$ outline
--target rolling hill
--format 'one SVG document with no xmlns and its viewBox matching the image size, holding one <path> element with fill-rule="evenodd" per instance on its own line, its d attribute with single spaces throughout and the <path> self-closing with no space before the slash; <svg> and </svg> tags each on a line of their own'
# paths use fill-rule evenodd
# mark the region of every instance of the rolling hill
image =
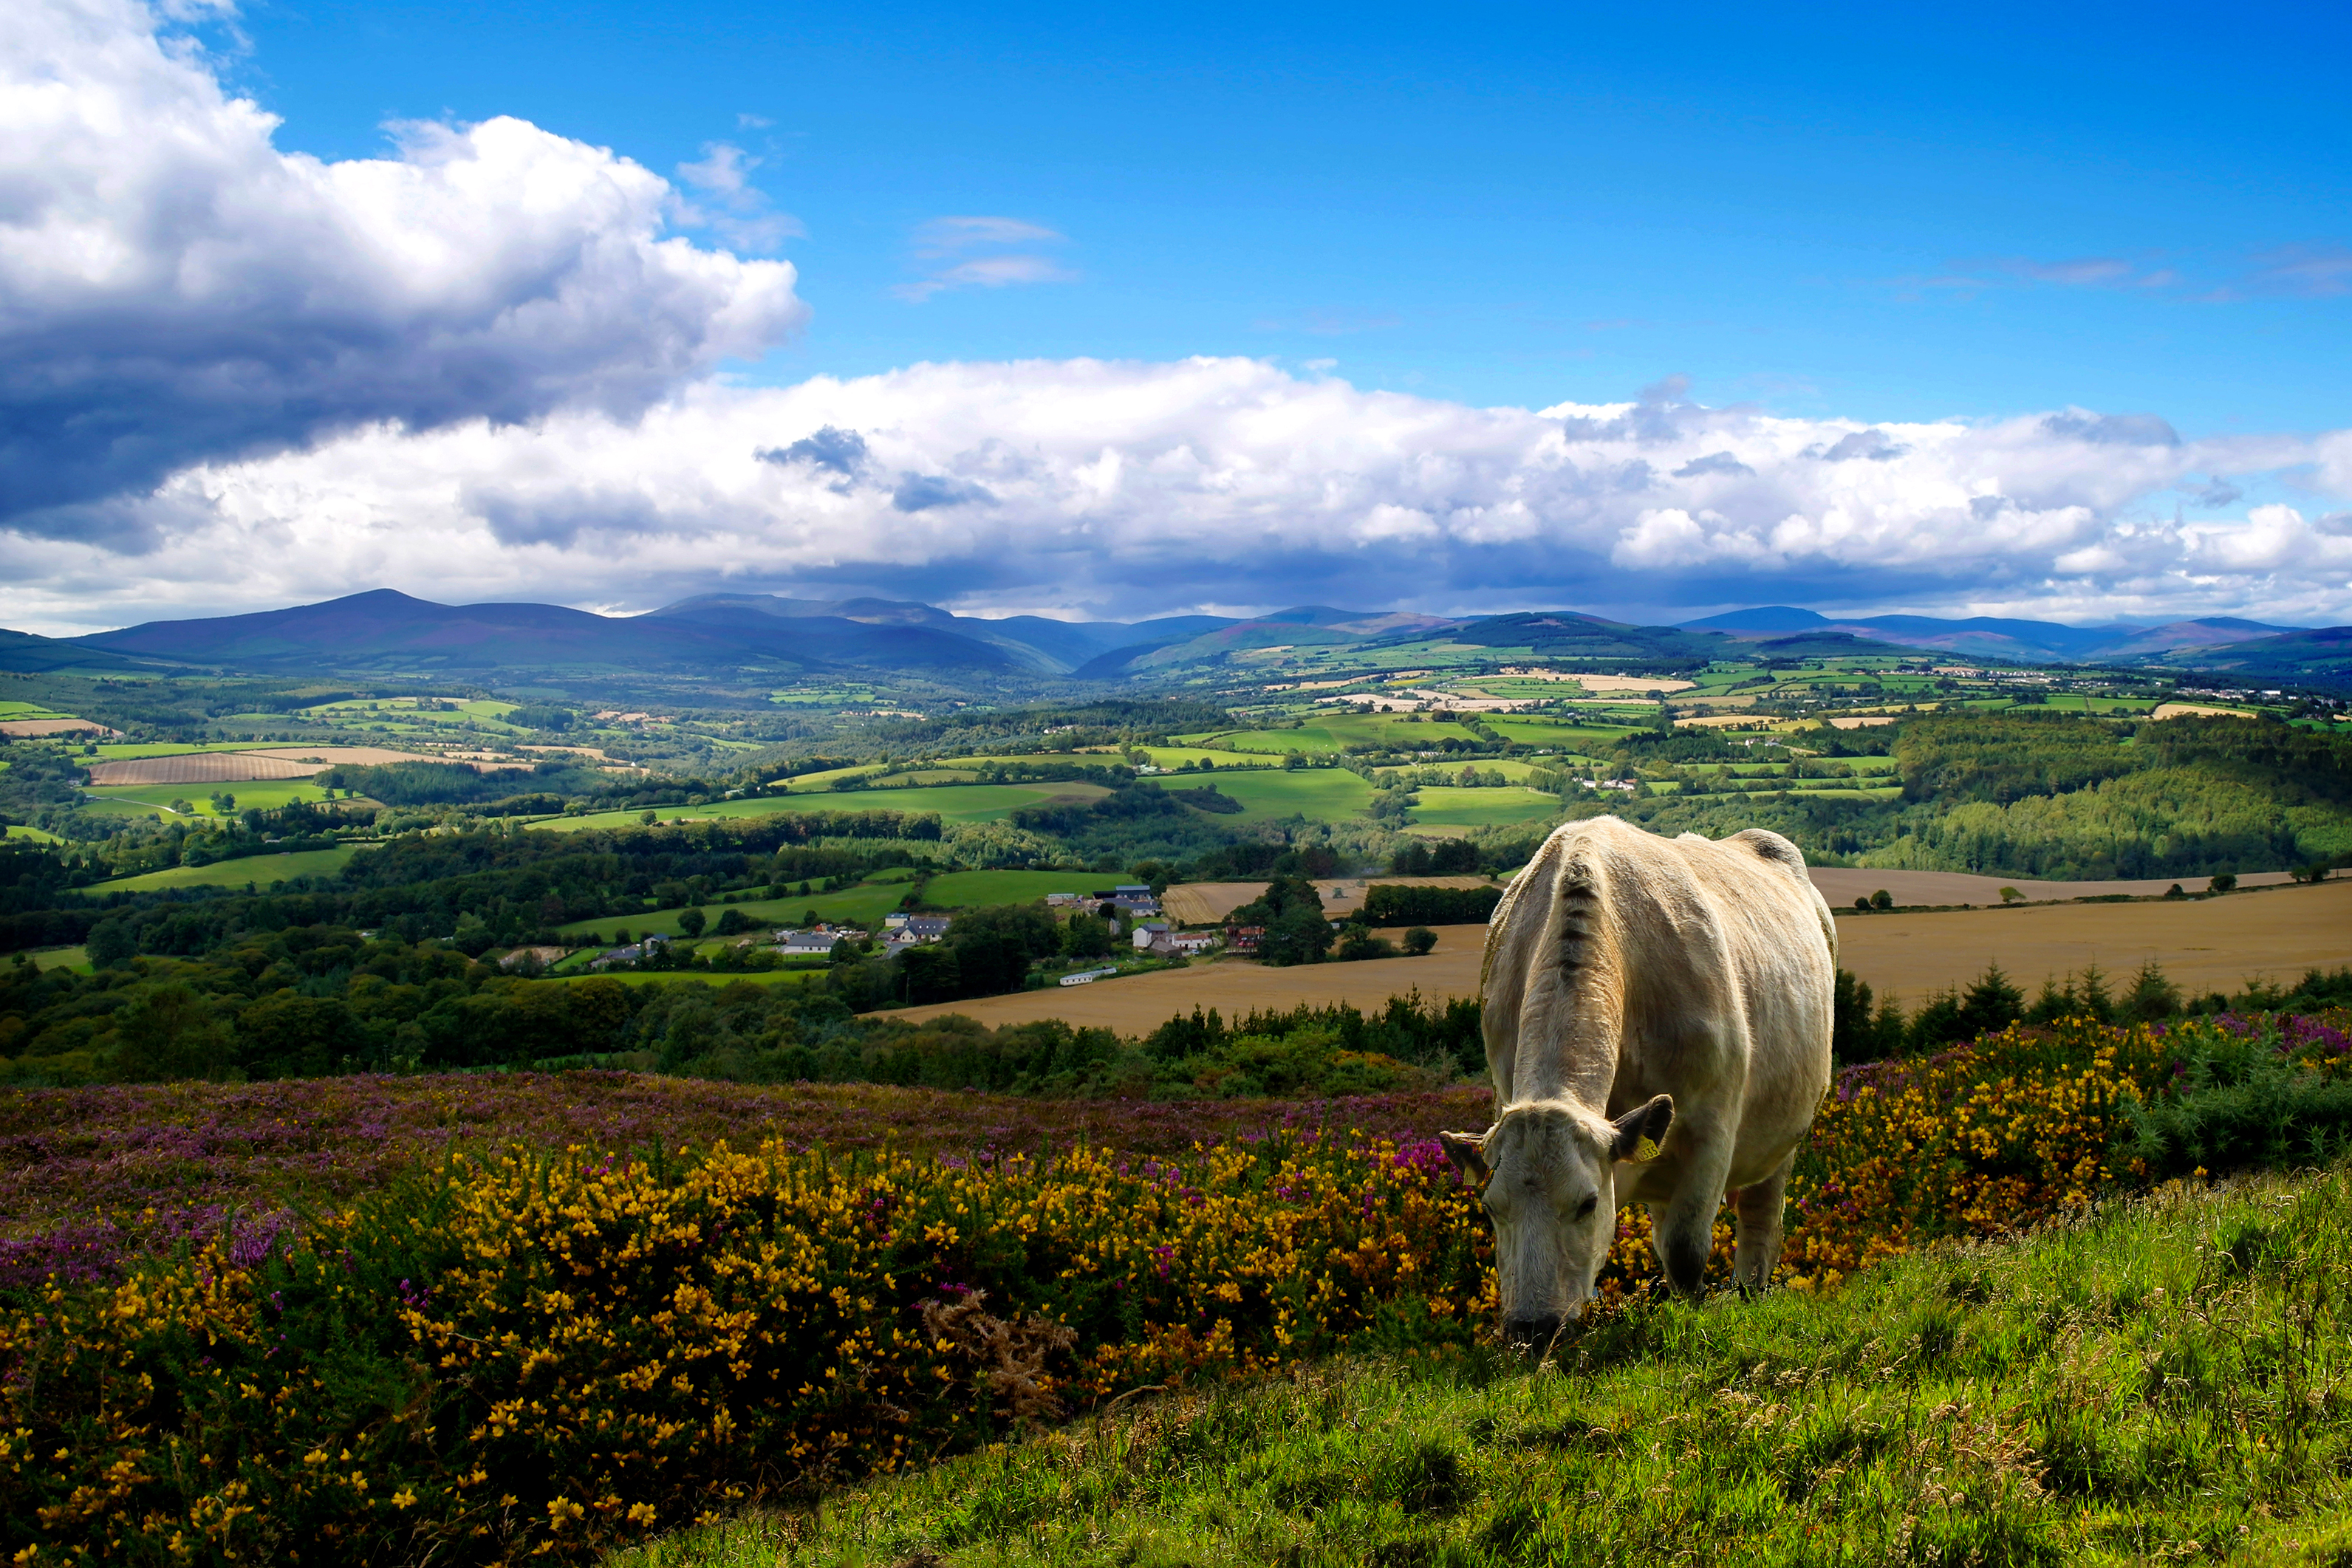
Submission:
<svg viewBox="0 0 2352 1568">
<path fill-rule="evenodd" d="M 317 604 L 243 615 L 157 622 L 65 641 L 0 631 L 0 671 L 159 667 L 289 673 L 661 672 L 793 676 L 835 670 L 878 669 L 935 676 L 998 675 L 1121 681 L 1162 675 L 1251 650 L 1354 646 L 1410 657 L 1416 644 L 1443 643 L 1554 661 L 1666 671 L 1724 658 L 1803 658 L 1874 652 L 2040 663 L 2144 662 L 2267 678 L 2342 681 L 2352 669 L 2352 630 L 2288 628 L 2221 616 L 2158 625 L 2076 627 L 2033 620 L 1895 615 L 1839 620 L 1788 605 L 1738 611 L 1672 626 L 1642 626 L 1567 609 L 1469 618 L 1307 605 L 1246 618 L 1192 614 L 1136 622 L 1064 622 L 1033 614 L 984 619 L 923 603 L 869 597 L 827 600 L 739 593 L 699 594 L 636 616 L 607 616 L 555 605 L 516 602 L 450 606 L 382 589 Z"/>
<path fill-rule="evenodd" d="M 2153 659 L 2178 652 L 2246 643 L 2247 639 L 2302 630 L 2230 617 L 2194 618 L 2153 628 L 2119 624 L 2081 627 L 2034 620 L 1979 617 L 1955 620 L 1909 614 L 1836 619 L 1797 607 L 1772 606 L 1733 612 L 1681 623 L 1681 630 L 1717 632 L 1742 642 L 1759 642 L 1800 633 L 1844 635 L 1961 656 L 2025 662 L 2096 663 Z"/>
</svg>

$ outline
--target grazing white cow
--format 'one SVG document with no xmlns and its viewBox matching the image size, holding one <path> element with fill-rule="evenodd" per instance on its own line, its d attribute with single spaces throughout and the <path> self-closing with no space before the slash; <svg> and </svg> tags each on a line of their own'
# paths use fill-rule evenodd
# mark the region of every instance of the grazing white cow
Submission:
<svg viewBox="0 0 2352 1568">
<path fill-rule="evenodd" d="M 1483 967 L 1483 1027 L 1498 1112 L 1486 1134 L 1440 1134 L 1467 1179 L 1485 1182 L 1484 1203 L 1494 1225 L 1504 1335 L 1515 1344 L 1548 1344 L 1590 1298 L 1625 1202 L 1648 1207 L 1656 1254 L 1672 1286 L 1695 1292 L 1711 1249 L 1714 1217 L 1726 1192 L 1738 1191 L 1737 1284 L 1766 1282 L 1780 1255 L 1784 1188 L 1795 1156 L 1828 1083 L 1836 945 L 1834 923 L 1793 843 L 1755 829 L 1717 841 L 1688 834 L 1670 841 L 1607 816 L 1557 829 L 1509 890 L 1493 918 Z"/>
</svg>

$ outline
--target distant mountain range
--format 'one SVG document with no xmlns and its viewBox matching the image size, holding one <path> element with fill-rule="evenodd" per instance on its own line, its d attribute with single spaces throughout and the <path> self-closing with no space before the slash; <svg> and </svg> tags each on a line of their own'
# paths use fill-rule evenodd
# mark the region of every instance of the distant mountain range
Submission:
<svg viewBox="0 0 2352 1568">
<path fill-rule="evenodd" d="M 1896 648 L 1948 657 L 2039 663 L 2151 663 L 2286 677 L 2340 678 L 2352 674 L 2352 628 L 2302 629 L 2217 616 L 2149 627 L 2079 627 L 2032 620 L 1885 616 L 1839 619 L 1786 605 L 1744 610 L 1670 626 L 1639 626 L 1574 610 L 1464 618 L 1306 605 L 1249 619 L 1194 614 L 1129 622 L 961 616 L 924 603 L 868 598 L 807 600 L 757 594 L 702 594 L 635 616 L 608 616 L 533 602 L 448 606 L 382 589 L 321 603 L 245 615 L 152 622 L 65 641 L 0 631 L 0 670 L 205 668 L 280 674 L 322 671 L 484 675 L 498 671 L 810 674 L 829 671 L 887 668 L 941 678 L 982 674 L 1108 680 L 1145 677 L 1252 651 L 1339 645 L 1406 648 L 1426 641 L 1530 652 L 1538 657 L 1663 666 L 1730 656 L 1796 657 Z"/>
<path fill-rule="evenodd" d="M 2160 658 L 2176 651 L 2245 643 L 2253 639 L 2308 630 L 2227 617 L 2188 620 L 2152 628 L 2118 624 L 2082 628 L 2039 621 L 1982 617 L 1957 620 L 1906 615 L 1835 619 L 1804 609 L 1777 606 L 1733 612 L 1682 623 L 1683 630 L 1717 632 L 1739 640 L 1758 641 L 1797 634 L 1837 634 L 1971 657 L 2034 662 L 2134 663 Z"/>
</svg>

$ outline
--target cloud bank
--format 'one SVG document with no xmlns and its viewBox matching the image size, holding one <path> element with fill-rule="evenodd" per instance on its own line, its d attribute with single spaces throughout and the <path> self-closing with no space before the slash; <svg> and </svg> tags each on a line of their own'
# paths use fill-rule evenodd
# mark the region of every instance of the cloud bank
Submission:
<svg viewBox="0 0 2352 1568">
<path fill-rule="evenodd" d="M 698 382 L 627 422 L 595 408 L 564 409 L 520 426 L 471 419 L 420 433 L 385 423 L 290 453 L 192 466 L 122 507 L 143 548 L 20 535 L 0 546 L 1 600 L 18 622 L 113 622 L 173 606 L 241 607 L 318 598 L 382 582 L 452 601 L 530 597 L 636 609 L 710 587 L 855 587 L 986 608 L 1061 607 L 1106 614 L 1304 601 L 1448 608 L 1800 601 L 2032 609 L 2064 615 L 2242 611 L 2278 619 L 2342 620 L 2352 604 L 2352 512 L 2268 503 L 2229 520 L 2175 522 L 2172 503 L 2220 476 L 2300 466 L 2319 491 L 2352 492 L 2352 435 L 2183 440 L 2160 421 L 2071 410 L 1998 421 L 1884 423 L 1790 418 L 1667 399 L 1545 409 L 1477 408 L 1297 376 L 1259 360 L 1197 359 L 1175 363 L 1066 361 L 921 365 L 885 375 L 759 390 Z"/>
<path fill-rule="evenodd" d="M 382 584 L 450 601 L 525 598 L 630 610 L 711 588 L 876 591 L 980 610 L 1055 609 L 1108 616 L 1308 601 L 1454 610 L 1796 603 L 2095 616 L 2230 612 L 2311 622 L 2352 620 L 2352 433 L 2187 438 L 2154 414 L 2063 408 L 2004 419 L 1888 423 L 1701 406 L 1674 377 L 1621 403 L 1494 409 L 1371 390 L 1245 358 L 919 364 L 886 374 L 755 389 L 717 378 L 719 362 L 773 344 L 804 319 L 792 268 L 667 236 L 664 224 L 697 221 L 743 241 L 784 233 L 724 143 L 685 170 L 692 199 L 632 162 L 515 120 L 405 129 L 393 158 L 327 163 L 274 149 L 272 121 L 125 0 L 37 0 L 0 18 L 0 623 L 54 632 L 315 600 Z M 1054 237 L 1023 220 L 963 217 L 924 231 L 935 279 Z"/>
<path fill-rule="evenodd" d="M 662 235 L 670 185 L 630 161 L 506 117 L 467 127 L 402 125 L 392 158 L 327 162 L 274 148 L 275 118 L 226 91 L 192 43 L 158 37 L 153 15 L 130 0 L 23 0 L 0 9 L 0 510 L 21 530 L 79 536 L 121 525 L 81 505 L 152 484 L 191 463 L 299 445 L 339 429 L 391 419 L 420 431 L 467 420 L 520 421 L 570 407 L 628 415 L 730 357 L 761 352 L 805 318 L 788 264 L 746 260 Z M 695 170 L 725 198 L 737 164 L 716 154 Z"/>
</svg>

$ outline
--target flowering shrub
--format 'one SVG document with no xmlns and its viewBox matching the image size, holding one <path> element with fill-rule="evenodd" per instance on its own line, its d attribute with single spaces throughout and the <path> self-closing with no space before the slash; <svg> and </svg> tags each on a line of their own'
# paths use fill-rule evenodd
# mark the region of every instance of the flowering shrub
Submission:
<svg viewBox="0 0 2352 1568">
<path fill-rule="evenodd" d="M 0 1258 L 21 1280 L 0 1313 L 0 1548 L 21 1561 L 580 1561 L 609 1543 L 765 1496 L 916 1463 L 997 1437 L 1019 1420 L 1104 1405 L 1130 1391 L 1354 1348 L 1412 1351 L 1466 1343 L 1483 1333 L 1494 1305 L 1486 1224 L 1433 1141 L 1319 1134 L 1309 1123 L 1162 1155 L 1087 1143 L 1058 1155 L 714 1143 L 700 1152 L 449 1152 L 430 1170 L 379 1166 L 375 1189 L 296 1228 L 285 1211 L 256 1207 L 114 1255 L 65 1227 Z M 2147 1117 L 2233 1082 L 2352 1082 L 2343 1015 L 2304 1020 L 2221 1018 L 2173 1028 L 2018 1027 L 1935 1056 L 1848 1069 L 1833 1085 L 1791 1185 L 1786 1277 L 1810 1289 L 1942 1237 L 1990 1235 L 2030 1224 L 2139 1174 Z M 1644 1221 L 1627 1215 L 1603 1282 L 1612 1298 L 1651 1279 Z M 972 1143 L 1009 1130 L 986 1097 L 934 1095 L 925 1102 Z M 1468 1107 L 1430 1097 L 1412 1108 L 1461 1123 Z"/>
<path fill-rule="evenodd" d="M 923 1160 L 892 1151 L 838 1159 L 768 1146 L 670 1159 L 515 1154 L 447 1168 L 319 1221 L 289 1246 L 220 1239 L 99 1290 L 55 1283 L 1 1322 L 0 1516 L 21 1560 L 503 1559 L 586 1554 L 595 1543 L 693 1518 L 758 1490 L 803 1489 L 971 1445 L 1025 1415 L 1143 1386 L 1348 1348 L 1465 1342 L 1486 1308 L 1483 1226 L 1434 1149 L 1280 1135 L 1168 1162 L 1083 1147 L 1057 1159 Z"/>
<path fill-rule="evenodd" d="M 1087 1143 L 1148 1155 L 1182 1155 L 1196 1145 L 1254 1133 L 1354 1127 L 1373 1137 L 1420 1138 L 1437 1126 L 1467 1126 L 1486 1113 L 1486 1092 L 1470 1088 L 1263 1103 L 1046 1099 L 869 1084 L 748 1085 L 604 1071 L 555 1073 L 362 1075 L 253 1083 L 180 1083 L 0 1092 L 0 1287 L 38 1283 L 55 1270 L 69 1280 L 118 1279 L 127 1260 L 174 1251 L 259 1213 L 341 1205 L 462 1152 L 492 1153 L 514 1142 L 544 1148 L 732 1144 L 970 1154 L 982 1149 L 1045 1154 Z"/>
</svg>

